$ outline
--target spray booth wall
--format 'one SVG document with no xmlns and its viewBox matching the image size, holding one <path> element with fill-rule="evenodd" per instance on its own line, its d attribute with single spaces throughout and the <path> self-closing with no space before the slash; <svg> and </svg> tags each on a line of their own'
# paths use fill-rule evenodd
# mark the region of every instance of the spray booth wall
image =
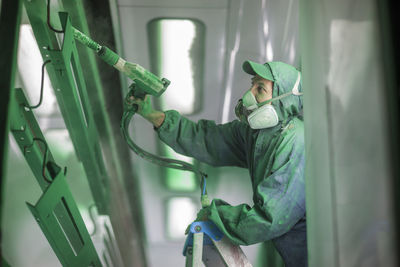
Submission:
<svg viewBox="0 0 400 267">
<path fill-rule="evenodd" d="M 396 247 L 393 203 L 393 176 L 391 169 L 388 138 L 390 129 L 386 96 L 387 76 L 384 71 L 382 30 L 380 22 L 378 1 L 302 1 L 300 9 L 301 27 L 301 51 L 305 93 L 304 102 L 307 168 L 306 186 L 307 198 L 308 241 L 310 266 L 396 266 Z"/>
</svg>

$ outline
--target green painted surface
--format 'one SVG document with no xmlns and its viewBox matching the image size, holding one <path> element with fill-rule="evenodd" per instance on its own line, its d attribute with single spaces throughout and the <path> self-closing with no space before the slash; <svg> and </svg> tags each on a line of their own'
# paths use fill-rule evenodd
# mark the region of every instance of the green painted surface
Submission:
<svg viewBox="0 0 400 267">
<path fill-rule="evenodd" d="M 134 266 L 135 265 L 146 266 L 146 261 L 144 249 L 144 235 L 142 217 L 141 193 L 139 189 L 137 178 L 134 172 L 135 165 L 129 159 L 129 151 L 119 131 L 120 111 L 122 111 L 122 96 L 119 83 L 115 76 L 115 70 L 103 64 L 94 51 L 80 44 L 76 44 L 81 64 L 87 90 L 90 96 L 89 100 L 93 107 L 92 111 L 101 143 L 102 152 L 108 174 L 110 186 L 110 210 L 115 211 L 110 216 L 115 237 L 114 242 L 119 251 L 116 265 Z M 92 37 L 96 36 L 96 40 L 112 45 L 112 40 L 107 38 L 112 37 L 111 27 L 107 28 L 106 21 L 108 2 L 104 1 L 100 2 L 62 0 L 63 6 L 70 16 L 73 26 Z M 120 81 L 126 85 L 127 81 L 126 77 L 123 73 L 117 72 L 124 78 Z M 132 244 L 132 239 L 139 240 Z M 102 11 L 95 12 L 98 7 Z M 99 32 L 99 27 L 105 31 Z M 99 19 L 104 23 L 99 23 Z M 122 51 L 117 49 L 118 53 Z"/>
<path fill-rule="evenodd" d="M 70 21 L 66 13 L 60 13 L 60 18 L 65 33 L 63 45 L 61 51 L 49 51 L 54 67 L 56 70 L 55 74 L 59 84 L 59 89 L 56 89 L 56 95 L 62 113 L 74 144 L 78 157 L 83 163 L 92 191 L 98 209 L 101 214 L 108 214 L 107 207 L 109 199 L 107 190 L 108 186 L 107 174 L 101 152 L 97 130 L 93 117 L 91 104 L 83 75 L 79 57 L 75 45 Z"/>
<path fill-rule="evenodd" d="M 47 190 L 50 185 L 50 181 L 53 181 L 54 170 L 61 172 L 61 168 L 57 167 L 54 162 L 54 158 L 45 138 L 31 109 L 25 108 L 29 104 L 22 90 L 18 88 L 13 91 L 11 100 L 10 125 L 10 129 L 19 147 L 42 190 Z M 53 214 L 55 219 L 50 227 L 61 226 L 71 245 L 77 251 L 83 247 L 83 242 L 76 230 L 76 224 L 73 218 L 70 217 L 70 212 L 66 206 L 60 202 L 54 207 Z M 45 163 L 46 168 L 42 169 Z M 75 201 L 71 197 L 71 201 Z M 51 245 L 51 240 L 48 238 Z"/>
<path fill-rule="evenodd" d="M 113 177 L 111 182 L 115 185 L 109 190 L 105 189 L 106 193 L 114 194 L 117 190 L 119 194 L 128 187 L 125 183 L 125 177 L 131 181 L 133 177 L 130 169 L 123 168 L 129 160 L 122 160 L 125 154 L 121 153 L 119 141 L 120 137 L 119 132 L 113 129 L 108 107 L 110 102 L 105 101 L 104 96 L 107 86 L 101 83 L 98 67 L 94 53 L 85 47 L 79 46 L 79 57 L 73 48 L 72 59 L 65 53 L 70 45 L 61 44 L 65 54 L 60 56 L 60 46 L 57 42 L 56 35 L 46 26 L 46 1 L 31 0 L 24 1 L 28 16 L 34 32 L 37 43 L 43 58 L 54 60 L 47 67 L 48 72 L 54 89 L 68 129 L 79 133 L 70 134 L 74 147 L 78 147 L 77 151 L 73 150 L 68 142 L 69 158 L 74 160 L 68 167 L 69 182 L 72 187 L 79 189 L 73 191 L 74 195 L 84 200 L 84 204 L 80 201 L 80 207 L 85 206 L 88 200 L 92 202 L 92 195 L 87 186 L 88 180 L 91 186 L 91 191 L 96 191 L 99 197 L 97 199 L 113 206 L 116 211 L 111 215 L 113 222 L 114 231 L 118 240 L 118 246 L 122 248 L 121 253 L 127 266 L 133 266 L 132 262 L 142 262 L 145 267 L 141 242 L 133 244 L 129 241 L 134 237 L 140 239 L 142 235 L 137 229 L 142 216 L 135 216 L 140 214 L 139 194 L 136 188 L 131 188 L 130 192 L 136 206 L 126 203 L 126 194 L 115 195 L 112 201 L 106 196 L 101 196 L 102 191 L 101 186 L 104 180 L 108 180 L 107 175 Z M 51 1 L 52 12 L 51 23 L 55 28 L 62 29 L 57 11 L 66 9 L 73 18 L 74 26 L 89 33 L 86 20 L 87 11 L 83 6 L 82 1 Z M 69 92 L 73 97 L 64 98 L 59 95 L 68 95 L 69 86 L 74 85 L 77 92 Z M 65 152 L 64 142 L 49 146 Z M 102 152 L 99 147 L 100 141 L 96 133 L 101 135 L 101 142 L 107 148 Z M 76 122 L 64 114 L 71 108 L 70 113 L 77 118 Z M 58 158 L 66 153 L 54 153 L 60 163 L 65 163 Z M 103 155 L 106 160 L 107 170 L 103 169 Z M 87 93 L 83 92 L 82 84 L 86 84 Z M 79 70 L 80 60 L 84 69 Z M 84 75 L 86 80 L 82 83 L 81 76 Z M 75 160 L 75 152 L 81 162 Z M 132 221 L 131 214 L 135 214 L 134 223 Z M 91 102 L 92 108 L 86 103 Z M 24 172 L 30 172 L 26 167 Z M 106 213 L 103 208 L 100 212 Z M 63 38 L 59 39 L 63 41 L 67 39 Z M 91 150 L 95 151 L 94 156 Z M 74 108 L 78 108 L 75 113 Z M 75 124 L 77 121 L 80 125 Z"/>
<path fill-rule="evenodd" d="M 62 171 L 60 171 L 51 184 L 38 201 L 36 205 L 27 204 L 50 244 L 63 266 L 102 266 L 88 232 L 71 193 Z M 61 207 L 67 211 L 67 215 L 62 220 L 69 220 L 73 226 L 74 230 L 74 235 L 68 234 L 60 221 L 55 215 L 55 211 Z"/>
<path fill-rule="evenodd" d="M 43 57 L 51 59 L 51 63 L 48 67 L 48 72 L 53 85 L 58 103 L 75 148 L 78 157 L 82 162 L 91 188 L 91 192 L 101 214 L 107 214 L 109 197 L 107 173 L 99 144 L 99 139 L 97 130 L 92 113 L 92 109 L 87 90 L 74 40 L 72 27 L 69 19 L 67 13 L 60 13 L 60 19 L 64 32 L 64 36 L 61 50 L 54 49 L 44 50 L 40 51 L 46 55 Z M 43 30 L 42 26 L 43 22 L 37 16 L 36 11 L 41 8 L 40 4 L 35 2 L 26 4 L 27 14 L 30 19 L 33 31 L 40 47 L 50 47 L 51 38 L 48 37 L 48 29 Z M 47 43 L 47 45 L 40 44 Z"/>
<path fill-rule="evenodd" d="M 0 65 L 1 76 L 0 77 L 0 87 L 2 91 L 2 96 L 0 102 L 1 107 L 0 108 L 1 112 L 0 119 L 1 124 L 0 131 L 0 143 L 1 141 L 0 157 L 0 218 L 2 218 L 3 194 L 3 186 L 5 180 L 4 173 L 5 161 L 7 152 L 6 148 L 8 143 L 7 141 L 8 125 L 8 117 L 10 93 L 14 85 L 16 65 L 17 51 L 19 36 L 22 4 L 20 0 L 3 0 L 1 4 L 0 23 L 0 34 L 3 38 L 8 40 L 0 43 L 0 54 L 1 58 Z"/>
<path fill-rule="evenodd" d="M 24 108 L 29 104 L 21 88 L 15 88 L 13 92 L 11 100 L 10 119 L 10 130 L 14 137 L 21 151 L 29 165 L 37 181 L 42 189 L 43 190 L 49 185 L 43 177 L 43 172 L 42 167 L 45 154 L 46 153 L 47 162 L 54 161 L 53 155 L 49 148 L 46 151 L 45 146 L 42 142 L 33 142 L 33 138 L 38 138 L 46 142 L 45 138 L 31 109 Z M 46 168 L 45 175 L 47 180 L 51 178 Z"/>
</svg>

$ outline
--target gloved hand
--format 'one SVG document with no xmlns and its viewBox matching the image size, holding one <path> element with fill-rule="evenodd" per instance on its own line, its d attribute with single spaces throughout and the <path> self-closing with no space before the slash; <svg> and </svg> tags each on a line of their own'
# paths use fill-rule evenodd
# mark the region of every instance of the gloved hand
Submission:
<svg viewBox="0 0 400 267">
<path fill-rule="evenodd" d="M 144 100 L 139 98 L 135 98 L 135 97 L 131 95 L 127 97 L 126 102 L 127 105 L 135 105 L 137 106 L 137 110 L 136 113 L 146 118 L 151 114 L 155 112 L 155 111 L 152 107 L 151 100 L 149 96 L 150 95 L 146 95 Z"/>
<path fill-rule="evenodd" d="M 124 109 L 127 110 L 131 110 L 135 109 L 136 114 L 137 113 L 150 122 L 157 128 L 160 127 L 163 122 L 165 118 L 165 116 L 164 112 L 163 112 L 153 109 L 149 95 L 145 95 L 143 100 L 142 98 L 136 97 L 133 96 L 133 90 L 131 90 L 127 95 L 125 98 L 124 105 Z"/>
</svg>

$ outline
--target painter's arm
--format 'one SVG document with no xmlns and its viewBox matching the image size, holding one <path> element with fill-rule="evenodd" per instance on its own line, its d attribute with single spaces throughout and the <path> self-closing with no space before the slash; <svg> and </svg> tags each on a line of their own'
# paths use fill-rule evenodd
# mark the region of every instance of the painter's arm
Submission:
<svg viewBox="0 0 400 267">
<path fill-rule="evenodd" d="M 147 94 L 144 100 L 132 97 L 131 95 L 129 99 L 130 103 L 135 104 L 139 107 L 137 113 L 151 123 L 157 128 L 161 126 L 165 119 L 165 115 L 164 112 L 153 109 L 152 105 L 151 104 L 150 98 Z"/>
</svg>

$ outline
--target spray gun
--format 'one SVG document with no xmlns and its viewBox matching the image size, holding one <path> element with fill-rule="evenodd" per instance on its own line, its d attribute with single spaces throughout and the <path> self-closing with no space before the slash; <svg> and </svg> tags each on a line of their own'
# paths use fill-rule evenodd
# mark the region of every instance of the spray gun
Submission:
<svg viewBox="0 0 400 267">
<path fill-rule="evenodd" d="M 130 87 L 130 94 L 137 98 L 144 99 L 145 95 L 148 94 L 158 97 L 164 92 L 169 85 L 170 81 L 164 78 L 161 79 L 141 66 L 137 64 L 128 62 L 123 59 L 117 54 L 107 47 L 106 46 L 102 46 L 75 28 L 73 28 L 73 34 L 75 39 L 84 45 L 90 48 L 96 52 L 100 58 L 104 60 L 107 63 L 123 73 L 129 77 L 135 84 Z"/>
<path fill-rule="evenodd" d="M 101 59 L 126 75 L 134 82 L 130 87 L 128 94 L 125 99 L 124 112 L 121 121 L 121 131 L 129 147 L 139 156 L 153 163 L 161 166 L 193 172 L 197 174 L 201 181 L 201 202 L 203 207 L 209 206 L 210 202 L 207 195 L 205 178 L 208 176 L 199 170 L 196 166 L 186 162 L 178 160 L 161 157 L 150 153 L 142 149 L 133 142 L 129 135 L 128 129 L 132 116 L 137 112 L 137 106 L 129 104 L 129 97 L 133 95 L 136 98 L 144 99 L 145 95 L 148 94 L 158 97 L 163 94 L 163 93 L 171 82 L 165 78 L 161 79 L 138 64 L 127 62 L 106 46 L 102 46 L 78 30 L 74 28 L 73 29 L 74 38 L 81 43 L 95 51 Z"/>
</svg>

